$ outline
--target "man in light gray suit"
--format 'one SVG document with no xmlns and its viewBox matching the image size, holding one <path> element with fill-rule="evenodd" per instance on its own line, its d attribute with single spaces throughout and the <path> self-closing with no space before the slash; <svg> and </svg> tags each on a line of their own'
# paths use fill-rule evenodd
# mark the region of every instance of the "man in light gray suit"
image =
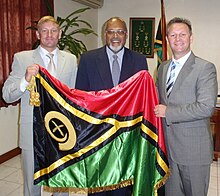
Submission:
<svg viewBox="0 0 220 196">
<path fill-rule="evenodd" d="M 40 45 L 36 50 L 26 51 L 20 52 L 14 55 L 14 60 L 12 66 L 12 71 L 4 84 L 3 89 L 3 97 L 5 101 L 9 103 L 14 102 L 21 99 L 20 108 L 21 106 L 20 121 L 20 138 L 19 145 L 22 150 L 22 166 L 24 174 L 24 196 L 41 196 L 41 187 L 33 185 L 34 162 L 33 149 L 33 107 L 29 105 L 30 92 L 26 89 L 31 79 L 31 78 L 37 74 L 39 69 L 39 65 L 48 69 L 50 65 L 54 66 L 50 73 L 59 80 L 67 85 L 71 88 L 75 87 L 75 83 L 77 68 L 77 64 L 76 57 L 72 54 L 62 51 L 57 48 L 57 43 L 61 36 L 61 31 L 58 23 L 53 17 L 49 16 L 45 16 L 39 20 L 38 25 L 38 29 L 36 33 L 37 37 L 40 41 Z M 52 59 L 48 58 L 48 53 L 52 54 Z"/>
<path fill-rule="evenodd" d="M 158 89 L 160 104 L 155 107 L 155 115 L 162 118 L 165 136 L 165 140 L 168 153 L 168 158 L 172 174 L 165 185 L 165 196 L 203 196 L 207 195 L 209 182 L 210 171 L 210 167 L 213 157 L 213 146 L 212 137 L 210 129 L 209 118 L 211 117 L 215 107 L 218 89 L 217 84 L 216 69 L 213 64 L 194 55 L 191 50 L 192 36 L 192 28 L 189 20 L 180 18 L 174 18 L 167 24 L 167 38 L 173 54 L 172 60 L 164 62 L 159 67 L 156 84 Z"/>
</svg>

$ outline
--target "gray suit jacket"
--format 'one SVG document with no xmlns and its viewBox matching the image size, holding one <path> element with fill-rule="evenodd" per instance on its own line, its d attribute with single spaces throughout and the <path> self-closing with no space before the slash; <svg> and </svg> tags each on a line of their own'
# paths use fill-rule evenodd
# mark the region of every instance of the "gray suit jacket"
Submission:
<svg viewBox="0 0 220 196">
<path fill-rule="evenodd" d="M 169 157 L 172 160 L 177 163 L 185 165 L 199 165 L 211 163 L 213 156 L 213 146 L 212 137 L 210 129 L 209 118 L 213 113 L 216 103 L 218 89 L 217 84 L 216 70 L 215 66 L 211 63 L 195 56 L 192 52 L 188 59 L 182 68 L 176 80 L 170 95 L 168 99 L 166 95 L 166 82 L 167 72 L 170 62 L 169 60 L 161 64 L 158 71 L 157 80 L 156 84 L 158 89 L 159 97 L 161 104 L 167 105 L 166 118 L 163 118 L 163 124 L 165 136 L 165 140 Z"/>
<path fill-rule="evenodd" d="M 20 89 L 20 80 L 24 77 L 26 70 L 27 66 L 34 64 L 38 64 L 45 68 L 45 66 L 39 52 L 39 48 L 29 51 L 24 51 L 14 54 L 14 60 L 12 66 L 12 71 L 4 84 L 3 89 L 3 97 L 5 101 L 9 103 L 14 102 L 21 99 L 20 108 L 20 137 L 19 146 L 23 149 L 29 150 L 33 149 L 33 133 L 32 135 L 33 129 L 33 107 L 29 105 L 29 97 L 30 99 L 29 91 L 22 92 Z M 76 57 L 72 54 L 62 51 L 58 51 L 58 61 L 57 79 L 64 83 L 71 88 L 75 88 L 75 83 L 77 68 L 77 64 Z"/>
</svg>

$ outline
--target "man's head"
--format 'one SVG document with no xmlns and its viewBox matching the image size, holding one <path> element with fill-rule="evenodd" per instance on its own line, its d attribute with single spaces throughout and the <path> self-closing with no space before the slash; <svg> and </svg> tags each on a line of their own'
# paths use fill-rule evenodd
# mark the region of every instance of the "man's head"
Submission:
<svg viewBox="0 0 220 196">
<path fill-rule="evenodd" d="M 104 35 L 106 43 L 106 44 L 112 51 L 116 53 L 121 50 L 121 48 L 125 45 L 127 37 L 127 27 L 125 21 L 118 17 L 113 17 L 111 18 L 105 22 L 104 29 Z"/>
<path fill-rule="evenodd" d="M 192 34 L 192 29 L 191 24 L 189 20 L 182 18 L 176 17 L 172 19 L 171 19 L 167 25 L 167 37 L 168 41 L 173 53 L 175 59 L 178 59 L 182 57 L 186 54 L 191 50 L 190 46 L 192 42 L 193 39 Z"/>
<path fill-rule="evenodd" d="M 44 16 L 38 21 L 36 34 L 38 39 L 40 40 L 40 45 L 45 49 L 50 52 L 54 50 L 57 46 L 57 44 L 61 36 L 61 30 L 60 30 L 58 22 L 56 21 L 54 17 L 50 16 Z"/>
</svg>

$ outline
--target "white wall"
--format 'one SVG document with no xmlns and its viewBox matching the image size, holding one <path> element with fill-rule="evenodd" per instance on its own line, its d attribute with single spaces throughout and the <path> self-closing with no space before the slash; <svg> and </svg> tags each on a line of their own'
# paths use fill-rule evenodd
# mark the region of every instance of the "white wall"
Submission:
<svg viewBox="0 0 220 196">
<path fill-rule="evenodd" d="M 0 155 L 1 155 L 17 147 L 18 147 L 18 113 L 19 108 L 16 106 L 9 106 L 8 108 L 4 108 L 4 107 L 0 109 Z"/>
<path fill-rule="evenodd" d="M 71 0 L 67 0 L 63 1 L 59 0 L 54 0 L 54 10 L 55 16 L 59 16 L 63 18 L 68 16 L 72 12 L 81 8 L 85 8 L 89 6 L 87 6 L 80 4 Z M 97 32 L 98 18 L 98 10 L 92 8 L 88 10 L 75 16 L 81 16 L 78 18 L 86 21 L 89 22 L 95 32 Z M 94 35 L 90 34 L 92 35 L 85 36 L 83 35 L 77 36 L 75 37 L 83 41 L 86 46 L 88 51 L 89 50 L 92 49 L 97 48 L 97 41 L 98 37 Z M 86 27 L 84 26 L 82 25 L 82 27 Z"/>
<path fill-rule="evenodd" d="M 218 72 L 218 79 L 220 82 L 220 66 L 218 62 L 220 62 L 220 55 L 218 55 L 220 48 L 220 41 L 219 37 L 220 33 L 220 14 L 219 10 L 220 6 L 220 1 L 218 0 L 165 0 L 165 8 L 167 21 L 173 17 L 176 16 L 186 17 L 192 21 L 194 36 L 193 50 L 195 54 L 212 62 L 216 65 Z M 92 25 L 94 29 L 97 29 L 97 32 L 100 36 L 102 24 L 109 18 L 113 16 L 121 16 L 129 25 L 129 17 L 156 17 L 155 32 L 156 32 L 157 27 L 160 16 L 160 0 L 104 0 L 104 5 L 101 9 L 95 10 L 93 9 L 89 10 L 84 14 L 82 14 L 82 19 L 88 20 Z M 1 126 L 0 131 L 0 155 L 17 147 L 18 130 L 17 126 L 18 118 L 18 107 L 11 106 L 9 107 L 0 109 L 0 122 Z M 70 0 L 54 0 L 55 8 L 55 14 L 64 17 L 73 10 L 84 7 L 86 7 Z M 98 37 L 98 43 L 97 41 L 97 37 L 93 36 L 94 37 L 82 37 L 89 49 L 92 49 L 102 45 L 101 36 Z M 150 73 L 153 74 L 156 66 L 156 54 L 154 58 L 149 58 L 148 61 L 150 69 Z M 129 43 L 127 42 L 127 48 Z"/>
<path fill-rule="evenodd" d="M 218 80 L 220 83 L 220 54 L 219 56 L 220 48 L 220 41 L 219 37 L 220 33 L 220 0 L 164 0 L 165 9 L 167 22 L 172 18 L 176 16 L 185 17 L 191 21 L 194 35 L 194 39 L 193 43 L 192 48 L 195 54 L 214 63 L 216 66 L 218 73 Z M 98 32 L 101 33 L 101 27 L 106 20 L 113 16 L 117 16 L 122 17 L 129 25 L 129 17 L 155 17 L 155 32 L 156 32 L 159 20 L 161 15 L 160 10 L 160 0 L 104 0 L 104 6 L 98 11 Z M 151 74 L 155 73 L 154 72 L 157 63 L 156 54 L 154 59 L 148 58 L 149 69 Z M 103 45 L 102 44 L 101 39 L 99 39 L 99 46 Z M 129 41 L 127 40 L 126 46 L 129 47 Z"/>
</svg>

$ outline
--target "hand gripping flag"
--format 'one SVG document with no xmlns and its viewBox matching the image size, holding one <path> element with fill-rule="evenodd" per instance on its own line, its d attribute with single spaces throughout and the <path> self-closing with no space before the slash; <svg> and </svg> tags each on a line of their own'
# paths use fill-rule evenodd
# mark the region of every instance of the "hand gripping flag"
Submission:
<svg viewBox="0 0 220 196">
<path fill-rule="evenodd" d="M 156 118 L 153 110 L 158 101 L 155 86 L 150 74 L 146 71 L 141 71 L 126 81 L 111 89 L 94 92 L 86 92 L 75 89 L 70 89 L 59 81 L 51 76 L 44 68 L 40 67 L 40 71 L 36 78 L 36 89 L 39 93 L 41 102 L 39 107 L 34 107 L 34 120 L 33 118 L 35 163 L 34 184 L 43 185 L 49 191 L 53 191 L 83 193 L 91 193 L 112 190 L 128 186 L 133 184 L 133 196 L 142 195 L 146 196 L 157 195 L 157 189 L 165 182 L 169 175 L 169 169 L 165 147 L 161 121 L 161 118 Z"/>
</svg>

